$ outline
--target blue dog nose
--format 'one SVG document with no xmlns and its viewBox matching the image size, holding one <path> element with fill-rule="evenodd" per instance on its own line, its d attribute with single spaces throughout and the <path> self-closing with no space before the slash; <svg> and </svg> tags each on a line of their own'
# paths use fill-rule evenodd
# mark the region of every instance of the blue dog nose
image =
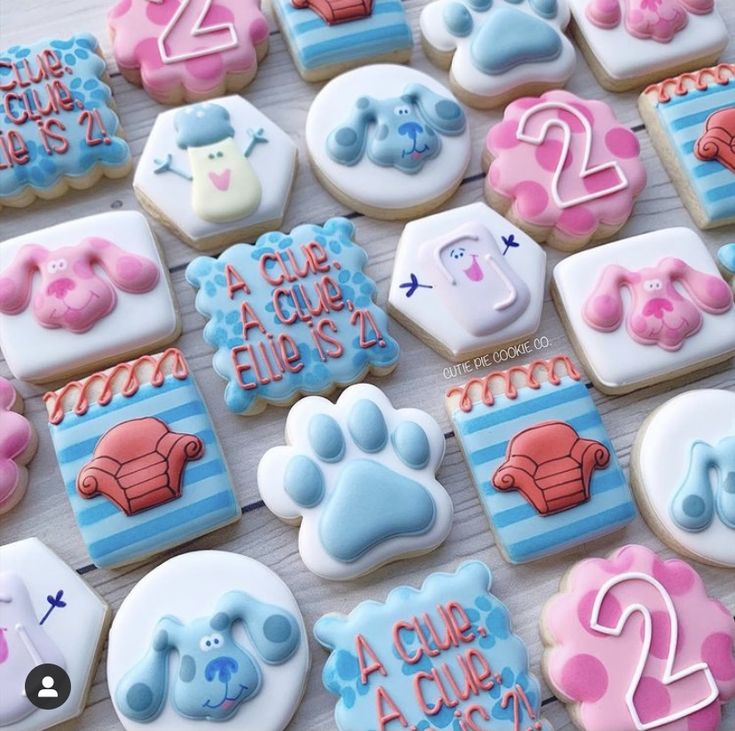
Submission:
<svg viewBox="0 0 735 731">
<path fill-rule="evenodd" d="M 221 656 L 210 661 L 206 666 L 204 671 L 205 677 L 207 681 L 212 681 L 216 679 L 223 683 L 229 682 L 233 674 L 238 671 L 239 665 L 233 658 L 226 656 Z"/>
<path fill-rule="evenodd" d="M 403 135 L 415 140 L 418 135 L 424 131 L 422 126 L 415 122 L 407 122 L 400 125 L 398 129 L 398 134 Z"/>
</svg>

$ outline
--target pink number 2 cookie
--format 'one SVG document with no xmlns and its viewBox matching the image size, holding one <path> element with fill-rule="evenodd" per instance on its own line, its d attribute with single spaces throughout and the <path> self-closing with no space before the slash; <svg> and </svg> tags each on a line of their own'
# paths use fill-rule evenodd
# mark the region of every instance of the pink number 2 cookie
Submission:
<svg viewBox="0 0 735 731">
<path fill-rule="evenodd" d="M 260 0 L 119 0 L 109 11 L 108 20 L 113 42 L 114 55 L 121 73 L 130 82 L 142 86 L 151 97 L 160 103 L 173 105 L 204 100 L 239 91 L 249 84 L 255 76 L 259 63 L 267 53 L 269 27 L 260 9 Z"/>
<path fill-rule="evenodd" d="M 592 558 L 576 563 L 562 583 L 561 592 L 552 598 L 542 612 L 542 631 L 547 648 L 542 663 L 551 689 L 568 704 L 576 724 L 585 731 L 716 731 L 720 726 L 722 705 L 735 696 L 735 622 L 725 607 L 708 595 L 701 578 L 691 566 L 680 560 L 664 561 L 646 547 L 630 544 L 617 550 L 609 559 Z"/>
</svg>

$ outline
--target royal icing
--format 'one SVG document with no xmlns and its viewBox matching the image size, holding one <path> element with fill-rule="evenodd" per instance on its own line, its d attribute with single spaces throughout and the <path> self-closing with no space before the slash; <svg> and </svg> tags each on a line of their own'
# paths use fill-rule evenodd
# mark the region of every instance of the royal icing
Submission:
<svg viewBox="0 0 735 731">
<path fill-rule="evenodd" d="M 721 247 L 718 253 L 718 262 L 721 268 L 729 279 L 731 279 L 734 291 L 735 291 L 735 244 L 728 244 L 722 247 Z"/>
<path fill-rule="evenodd" d="M 110 608 L 76 573 L 38 539 L 31 538 L 0 547 L 0 701 L 0 727 L 14 731 L 41 731 L 74 718 L 82 712 L 104 640 L 110 616 Z M 39 710 L 26 695 L 25 682 L 29 672 L 38 666 L 48 663 L 64 668 L 71 682 L 69 698 L 59 708 Z"/>
<path fill-rule="evenodd" d="M 145 356 L 74 382 L 44 396 L 49 416 L 49 425 L 66 492 L 87 549 L 95 565 L 105 568 L 131 563 L 186 542 L 239 519 L 241 515 L 217 438 L 203 401 L 181 352 L 173 348 L 154 356 Z"/>
<path fill-rule="evenodd" d="M 109 10 L 108 19 L 113 41 L 113 50 L 118 66 L 128 80 L 142 84 L 150 96 L 163 103 L 200 100 L 243 89 L 255 75 L 259 61 L 266 53 L 269 30 L 267 21 L 260 9 L 260 0 L 120 0 Z"/>
<path fill-rule="evenodd" d="M 409 222 L 403 230 L 396 255 L 388 300 L 391 314 L 411 329 L 415 328 L 439 352 L 454 360 L 459 360 L 483 353 L 496 346 L 529 337 L 538 329 L 543 304 L 546 254 L 530 237 L 481 202 Z"/>
<path fill-rule="evenodd" d="M 379 59 L 396 61 L 409 61 L 413 45 L 412 35 L 402 3 L 398 0 L 290 0 L 274 0 L 272 6 L 277 20 L 298 70 L 305 79 L 312 81 L 328 79 L 348 69 Z"/>
<path fill-rule="evenodd" d="M 714 62 L 727 44 L 729 33 L 715 6 L 714 0 L 609 0 L 568 0 L 578 33 L 608 80 L 619 86 L 634 88 L 644 78 L 678 71 L 706 61 Z"/>
<path fill-rule="evenodd" d="M 635 134 L 620 123 L 611 108 L 605 102 L 582 99 L 564 90 L 554 90 L 535 98 L 523 98 L 512 103 L 505 109 L 503 121 L 490 128 L 486 140 L 486 152 L 492 161 L 487 175 L 486 188 L 489 200 L 509 210 L 511 219 L 543 234 L 544 239 L 563 248 L 580 248 L 599 235 L 600 228 L 608 235 L 620 228 L 629 218 L 636 198 L 646 185 L 646 171 L 641 161 L 639 144 Z"/>
<path fill-rule="evenodd" d="M 339 697 L 334 714 L 339 731 L 388 731 L 394 727 L 412 730 L 446 728 L 468 731 L 491 728 L 495 731 L 551 731 L 550 723 L 541 717 L 540 683 L 530 672 L 526 647 L 518 636 L 512 633 L 508 609 L 491 593 L 492 577 L 489 568 L 478 560 L 462 564 L 454 573 L 431 573 L 419 590 L 405 585 L 392 590 L 384 603 L 364 601 L 348 615 L 329 613 L 316 622 L 314 632 L 318 641 L 331 653 L 322 675 L 325 688 Z"/>
<path fill-rule="evenodd" d="M 636 493 L 653 527 L 673 547 L 691 557 L 731 568 L 735 567 L 735 393 L 723 390 L 708 389 L 691 391 L 673 398 L 657 409 L 641 429 L 636 441 L 634 467 Z"/>
<path fill-rule="evenodd" d="M 113 362 L 124 354 L 165 345 L 178 335 L 179 323 L 165 266 L 151 230 L 143 216 L 136 212 L 114 212 L 78 219 L 0 242 L 0 345 L 12 373 L 20 379 L 42 382 Z"/>
<path fill-rule="evenodd" d="M 730 289 L 722 279 L 705 245 L 694 231 L 683 228 L 672 228 L 638 236 L 577 254 L 562 261 L 554 268 L 553 283 L 557 295 L 556 301 L 571 335 L 589 367 L 592 380 L 604 391 L 614 393 L 634 390 L 654 380 L 658 382 L 692 370 L 703 364 L 725 359 L 735 351 L 735 313 Z"/>
<path fill-rule="evenodd" d="M 30 45 L 17 45 L 0 52 L 0 206 L 25 206 L 39 198 L 54 198 L 70 188 L 86 188 L 95 184 L 100 177 L 118 178 L 127 175 L 131 167 L 130 149 L 120 133 L 120 122 L 112 106 L 112 92 L 106 81 L 105 62 L 98 47 L 97 39 L 90 34 L 80 34 L 67 39 L 41 41 Z"/>
<path fill-rule="evenodd" d="M 653 140 L 698 225 L 704 228 L 729 224 L 735 221 L 735 64 L 721 64 L 718 66 L 680 75 L 648 87 L 641 96 L 640 105 L 643 116 L 653 118 Z"/>
<path fill-rule="evenodd" d="M 446 405 L 500 550 L 510 563 L 522 563 L 545 557 L 610 533 L 630 523 L 636 514 L 626 479 L 620 467 L 600 415 L 576 369 L 566 356 L 555 357 L 502 371 L 494 371 L 448 390 Z"/>
<path fill-rule="evenodd" d="M 367 253 L 353 242 L 354 225 L 343 218 L 329 219 L 324 226 L 301 225 L 288 234 L 273 232 L 261 235 L 254 246 L 238 244 L 225 251 L 219 258 L 200 257 L 191 262 L 186 271 L 187 281 L 197 289 L 196 308 L 209 319 L 203 337 L 216 351 L 213 362 L 216 372 L 227 381 L 225 400 L 228 409 L 241 414 L 256 414 L 268 404 L 288 405 L 301 394 L 320 394 L 362 379 L 370 371 L 383 374 L 395 368 L 399 353 L 398 343 L 388 334 L 388 317 L 374 304 L 375 284 L 363 274 Z"/>
<path fill-rule="evenodd" d="M 564 32 L 571 18 L 566 0 L 509 0 L 434 0 L 422 10 L 419 23 L 423 39 L 435 53 L 451 58 L 450 74 L 454 87 L 472 106 L 488 106 L 527 85 L 563 85 L 573 73 L 576 62 L 575 50 Z"/>
<path fill-rule="evenodd" d="M 229 96 L 215 101 L 196 104 L 162 113 L 157 118 L 137 167 L 134 186 L 142 204 L 196 248 L 206 249 L 240 240 L 246 236 L 255 236 L 281 223 L 289 198 L 297 161 L 297 148 L 291 139 L 268 118 L 239 96 Z"/>
<path fill-rule="evenodd" d="M 309 651 L 303 619 L 293 595 L 277 575 L 261 563 L 241 555 L 219 551 L 197 551 L 173 558 L 148 573 L 122 602 L 110 632 L 107 671 L 109 690 L 116 711 L 125 731 L 196 731 L 211 723 L 241 731 L 284 731 L 302 697 L 309 665 Z"/>
<path fill-rule="evenodd" d="M 28 482 L 28 472 L 25 466 L 33 457 L 37 445 L 35 432 L 29 421 L 22 416 L 23 406 L 22 401 L 9 381 L 0 376 L 0 515 L 10 510 L 23 498 Z"/>
<path fill-rule="evenodd" d="M 353 70 L 334 79 L 322 89 L 311 106 L 306 124 L 306 142 L 312 164 L 331 192 L 359 210 L 384 217 L 398 218 L 417 207 L 435 207 L 448 198 L 460 183 L 470 159 L 470 134 L 464 111 L 445 88 L 426 75 L 411 68 L 389 65 L 375 65 Z"/>
<path fill-rule="evenodd" d="M 299 550 L 308 569 L 327 579 L 352 579 L 400 557 L 431 551 L 443 542 L 452 526 L 453 502 L 435 476 L 443 457 L 445 443 L 442 430 L 433 418 L 418 409 L 395 409 L 382 391 L 373 385 L 359 384 L 346 389 L 335 404 L 322 397 L 308 397 L 297 402 L 291 409 L 285 426 L 288 445 L 269 449 L 258 466 L 258 486 L 265 504 L 280 518 L 289 522 L 300 521 Z"/>
<path fill-rule="evenodd" d="M 609 559 L 592 558 L 577 563 L 566 578 L 561 591 L 546 605 L 541 619 L 547 650 L 544 656 L 545 674 L 554 692 L 572 706 L 575 720 L 583 731 L 647 731 L 656 729 L 716 731 L 720 727 L 721 705 L 735 695 L 735 659 L 733 655 L 735 628 L 730 611 L 708 595 L 701 578 L 689 565 L 679 560 L 663 561 L 648 548 L 632 544 L 617 550 Z"/>
</svg>

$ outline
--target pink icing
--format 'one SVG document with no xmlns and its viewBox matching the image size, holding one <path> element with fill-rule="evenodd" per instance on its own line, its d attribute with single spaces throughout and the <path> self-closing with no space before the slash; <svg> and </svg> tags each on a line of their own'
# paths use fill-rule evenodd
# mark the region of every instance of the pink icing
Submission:
<svg viewBox="0 0 735 731">
<path fill-rule="evenodd" d="M 0 376 L 0 512 L 18 500 L 18 491 L 24 488 L 23 471 L 18 461 L 27 451 L 33 440 L 33 433 L 29 422 L 21 415 L 11 410 L 17 396 L 11 384 Z"/>
<path fill-rule="evenodd" d="M 260 9 L 260 0 L 183 0 L 187 5 L 176 23 L 169 29 L 169 24 L 180 5 L 180 0 L 120 0 L 108 13 L 108 20 L 113 36 L 113 51 L 118 64 L 124 70 L 139 70 L 145 87 L 153 97 L 165 97 L 183 86 L 188 93 L 201 97 L 213 93 L 223 82 L 227 73 L 246 73 L 257 67 L 256 46 L 266 41 L 269 31 L 267 22 Z M 159 48 L 159 38 L 168 29 L 165 47 L 170 56 L 181 59 L 164 64 Z M 199 16 L 208 2 L 212 2 L 202 22 L 202 32 L 197 38 L 192 31 Z M 230 24 L 234 31 L 234 38 L 229 29 Z"/>
<path fill-rule="evenodd" d="M 617 551 L 609 560 L 591 559 L 575 564 L 562 592 L 554 597 L 544 610 L 542 620 L 551 640 L 544 659 L 552 689 L 575 706 L 574 713 L 586 731 L 640 731 L 645 727 L 671 731 L 715 731 L 720 724 L 720 706 L 735 696 L 735 623 L 708 594 L 696 570 L 680 560 L 664 561 L 644 546 L 627 546 Z M 666 672 L 672 627 L 678 636 L 671 671 L 682 676 L 667 683 Z M 635 605 L 645 608 L 651 616 L 651 646 L 646 656 L 644 645 L 644 615 Z M 596 629 L 589 626 L 595 621 L 592 605 L 601 600 Z M 639 682 L 634 686 L 636 667 L 644 659 Z M 637 721 L 625 699 L 630 693 Z M 671 604 L 675 625 L 670 618 L 666 595 Z M 665 587 L 662 594 L 655 584 Z"/>
<path fill-rule="evenodd" d="M 610 107 L 603 102 L 583 99 L 563 90 L 553 90 L 539 97 L 516 100 L 506 108 L 503 121 L 491 128 L 486 139 L 487 149 L 494 159 L 489 172 L 488 185 L 511 204 L 515 215 L 529 224 L 577 238 L 589 237 L 600 225 L 621 226 L 630 216 L 635 199 L 645 186 L 646 172 L 639 156 L 639 146 L 635 135 L 619 123 Z M 518 192 L 527 190 L 527 182 L 533 182 L 547 193 L 541 201 L 531 206 Z M 568 151 L 556 184 L 554 180 L 560 162 L 565 132 L 560 122 L 570 131 Z M 584 165 L 587 145 L 589 154 L 586 171 Z"/>
</svg>

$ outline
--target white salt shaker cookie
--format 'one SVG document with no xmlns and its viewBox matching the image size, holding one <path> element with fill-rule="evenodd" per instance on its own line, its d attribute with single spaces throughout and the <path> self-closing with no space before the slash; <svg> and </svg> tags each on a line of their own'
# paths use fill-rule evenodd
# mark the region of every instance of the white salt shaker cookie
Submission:
<svg viewBox="0 0 735 731">
<path fill-rule="evenodd" d="M 454 511 L 450 497 L 435 476 L 444 455 L 445 441 L 440 427 L 430 415 L 417 409 L 395 409 L 383 391 L 369 384 L 357 384 L 345 390 L 335 404 L 322 397 L 307 397 L 294 404 L 286 421 L 286 445 L 269 449 L 259 463 L 258 484 L 263 501 L 281 520 L 300 525 L 299 550 L 306 567 L 323 578 L 341 580 L 356 578 L 398 558 L 427 553 L 440 545 L 448 536 Z"/>
<path fill-rule="evenodd" d="M 375 218 L 392 220 L 418 217 L 437 207 L 451 196 L 460 184 L 470 159 L 470 137 L 468 124 L 464 111 L 448 90 L 429 76 L 411 68 L 395 65 L 373 65 L 350 71 L 334 79 L 321 90 L 312 103 L 306 122 L 306 143 L 311 163 L 318 180 L 337 200 L 355 210 Z"/>
<path fill-rule="evenodd" d="M 110 609 L 106 602 L 81 579 L 79 575 L 38 539 L 31 538 L 0 547 L 0 727 L 5 731 L 41 731 L 78 717 L 83 710 L 104 642 L 110 617 Z M 47 664 L 58 666 L 66 673 L 67 678 L 52 668 L 40 680 L 37 700 L 51 699 L 51 703 L 42 709 L 31 703 L 26 692 L 26 678 L 34 669 Z M 53 708 L 53 692 L 61 704 Z"/>
<path fill-rule="evenodd" d="M 632 484 L 642 513 L 651 527 L 663 541 L 682 554 L 699 561 L 735 569 L 735 392 L 715 389 L 687 391 L 671 399 L 655 410 L 642 425 L 635 441 L 631 463 Z"/>
<path fill-rule="evenodd" d="M 148 573 L 123 601 L 110 632 L 107 673 L 110 696 L 125 731 L 201 731 L 202 724 L 235 731 L 282 731 L 288 725 L 303 696 L 310 661 L 306 630 L 297 602 L 284 582 L 265 565 L 242 555 L 220 551 L 197 551 L 172 558 Z"/>
</svg>

